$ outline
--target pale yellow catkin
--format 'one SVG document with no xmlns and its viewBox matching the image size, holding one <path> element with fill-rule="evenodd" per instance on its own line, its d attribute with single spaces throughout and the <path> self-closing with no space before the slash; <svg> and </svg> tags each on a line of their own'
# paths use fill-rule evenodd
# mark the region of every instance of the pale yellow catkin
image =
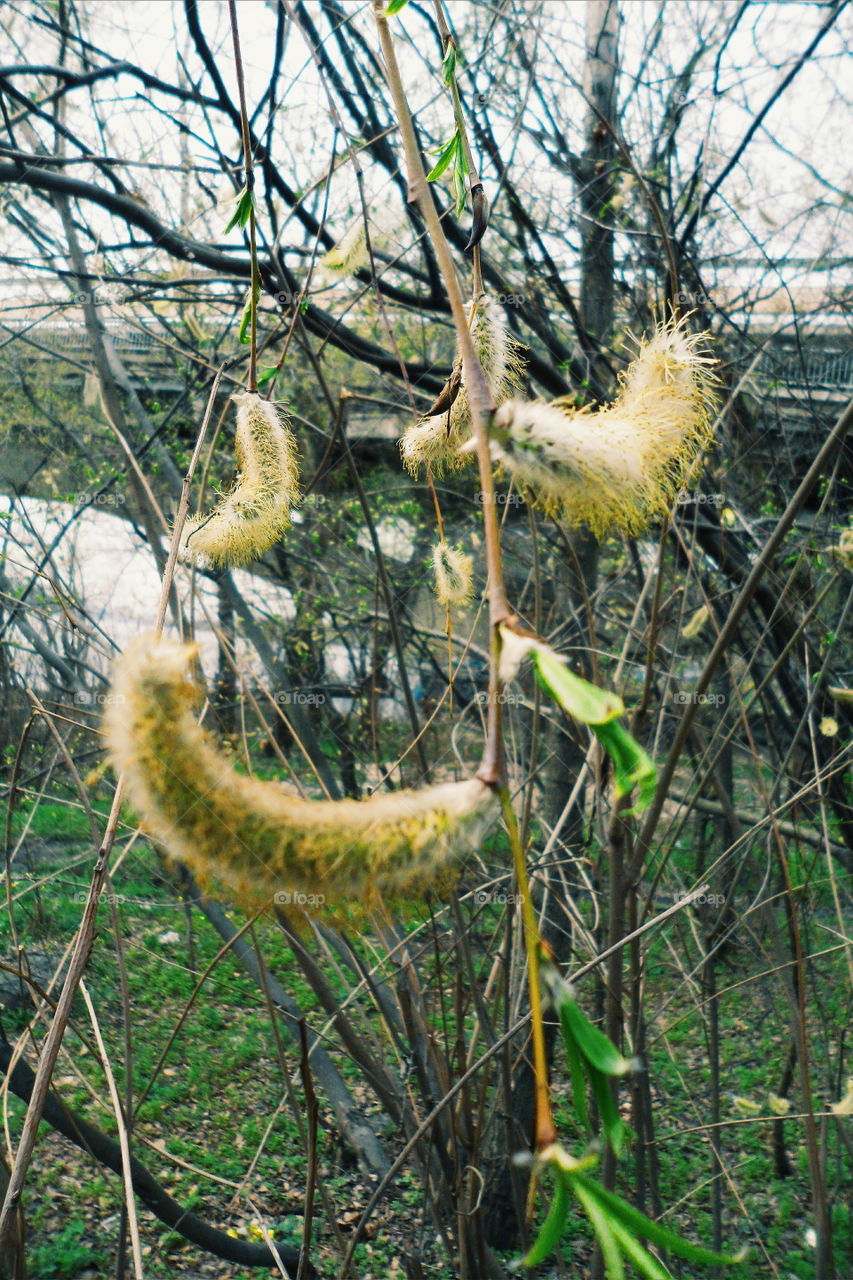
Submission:
<svg viewBox="0 0 853 1280">
<path fill-rule="evenodd" d="M 665 514 L 695 471 L 701 451 L 712 442 L 716 406 L 715 377 L 706 334 L 691 334 L 683 321 L 660 325 L 651 339 L 643 342 L 636 360 L 623 376 L 616 400 L 597 411 L 574 410 L 561 403 L 508 401 L 495 413 L 489 436 L 492 456 L 533 502 L 572 525 L 586 524 L 598 537 L 610 532 L 638 535 L 655 519 Z"/>
<path fill-rule="evenodd" d="M 294 436 L 282 411 L 256 393 L 242 392 L 232 397 L 237 405 L 237 424 L 235 442 L 238 476 L 236 486 L 224 496 L 209 515 L 197 515 L 188 519 L 182 532 L 181 549 L 185 557 L 219 567 L 239 566 L 258 559 L 277 541 L 290 524 L 292 508 L 299 496 L 298 469 Z"/>
<path fill-rule="evenodd" d="M 452 545 L 440 540 L 433 549 L 433 566 L 436 598 L 443 607 L 462 606 L 470 602 L 474 595 L 473 574 L 473 558 Z"/>
<path fill-rule="evenodd" d="M 367 250 L 367 233 L 364 226 L 364 220 L 360 218 L 334 246 L 320 258 L 320 266 L 332 276 L 343 278 L 354 275 L 370 262 Z"/>
<path fill-rule="evenodd" d="M 408 428 L 401 439 L 401 454 L 405 466 L 414 476 L 422 465 L 429 463 L 435 472 L 459 469 L 468 459 L 459 449 L 471 436 L 472 424 L 470 407 L 463 377 L 457 396 L 449 410 L 420 420 Z M 524 370 L 522 348 L 509 334 L 501 305 L 489 295 L 481 294 L 474 302 L 469 324 L 475 350 L 495 403 L 500 404 L 520 386 Z M 462 360 L 457 351 L 457 363 Z"/>
<path fill-rule="evenodd" d="M 497 816 L 498 806 L 493 790 L 477 779 L 382 794 L 363 800 L 317 801 L 294 796 L 278 784 L 238 774 L 198 723 L 194 709 L 202 692 L 191 671 L 197 648 L 147 636 L 137 640 L 115 664 L 112 693 L 104 719 L 104 731 L 113 768 L 126 779 L 127 795 L 153 838 L 206 882 L 211 878 L 224 883 L 232 896 L 245 905 L 262 905 L 271 899 L 326 907 L 352 900 L 368 905 L 379 896 L 407 897 L 446 882 L 457 860 L 476 846 L 487 825 Z"/>
</svg>

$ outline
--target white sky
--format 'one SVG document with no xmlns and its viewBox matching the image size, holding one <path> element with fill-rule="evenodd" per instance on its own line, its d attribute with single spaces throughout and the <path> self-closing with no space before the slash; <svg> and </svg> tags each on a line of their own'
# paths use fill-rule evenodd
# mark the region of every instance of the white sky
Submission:
<svg viewBox="0 0 853 1280">
<path fill-rule="evenodd" d="M 851 213 L 850 190 L 853 127 L 843 88 L 851 66 L 844 53 L 852 35 L 849 9 L 754 138 L 739 169 L 729 178 L 705 234 L 716 253 L 756 254 L 755 240 L 775 256 L 848 252 Z M 749 122 L 822 21 L 826 10 L 811 3 L 751 4 L 720 63 L 715 96 L 713 62 L 705 62 L 695 77 L 680 134 L 682 162 L 688 172 L 702 143 L 708 172 L 712 177 L 743 136 Z M 698 40 L 731 21 L 738 7 L 734 0 L 671 0 L 665 7 L 660 40 L 635 92 L 628 91 L 661 6 L 654 0 L 628 0 L 622 4 L 623 132 L 638 159 L 646 158 L 646 140 L 660 120 L 660 97 Z M 190 48 L 181 5 L 172 0 L 141 0 L 120 6 L 103 1 L 83 6 L 90 41 L 117 60 L 127 58 L 171 82 L 183 54 L 194 76 L 200 65 Z M 305 45 L 297 33 L 290 34 L 277 112 L 275 155 L 291 186 L 302 188 L 326 172 L 333 129 L 327 105 Z M 70 106 L 68 122 L 95 149 L 151 164 L 177 164 L 182 160 L 180 139 L 171 119 L 141 104 L 137 81 L 124 77 L 97 85 L 104 137 L 90 112 Z M 530 48 L 538 28 L 537 75 L 558 86 L 563 126 L 572 145 L 578 145 L 584 106 L 571 80 L 582 73 L 585 0 L 546 0 L 545 6 L 516 4 Z M 514 130 L 523 79 L 511 55 L 505 57 L 488 106 L 504 156 L 513 154 L 541 214 L 551 205 L 559 214 L 575 198 L 574 183 L 549 170 L 543 190 L 532 144 Z M 429 51 L 433 42 L 421 17 L 411 5 L 394 23 L 418 116 L 445 137 L 452 129 L 449 103 L 437 77 L 430 79 L 412 50 Z M 220 240 L 233 197 L 208 145 L 209 127 L 197 108 L 188 117 L 197 135 L 188 145 L 196 173 L 211 194 L 194 191 L 196 234 Z M 261 0 L 240 0 L 238 11 L 251 106 L 265 86 L 272 56 L 275 8 Z M 7 46 L 5 61 L 55 61 L 55 39 L 32 23 L 39 7 L 28 3 L 7 6 L 7 21 L 18 50 Z M 180 224 L 180 179 L 136 167 L 130 171 L 141 195 L 165 221 Z M 208 0 L 200 6 L 202 24 L 227 86 L 235 92 L 227 6 L 224 0 Z M 343 232 L 357 207 L 352 172 L 345 166 L 335 176 L 330 204 L 335 228 Z M 344 7 L 375 45 L 368 5 L 359 0 L 344 0 Z M 388 184 L 384 175 L 367 173 L 369 195 L 382 204 Z M 478 87 L 478 52 L 466 47 L 471 79 L 462 81 L 463 93 Z M 451 19 L 464 29 L 468 0 L 450 0 Z M 92 220 L 108 234 L 108 220 L 97 213 Z M 88 177 L 85 166 L 74 166 L 75 176 Z M 815 170 L 832 186 L 820 185 Z M 534 124 L 531 106 L 524 118 Z M 227 241 L 239 245 L 236 231 Z"/>
</svg>

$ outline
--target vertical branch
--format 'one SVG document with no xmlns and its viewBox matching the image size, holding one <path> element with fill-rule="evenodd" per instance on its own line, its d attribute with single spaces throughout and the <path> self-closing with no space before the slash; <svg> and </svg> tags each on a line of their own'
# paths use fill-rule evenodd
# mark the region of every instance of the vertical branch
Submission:
<svg viewBox="0 0 853 1280">
<path fill-rule="evenodd" d="M 402 137 L 407 173 L 409 198 L 417 203 L 429 233 L 444 282 L 462 356 L 467 390 L 470 401 L 481 483 L 484 496 L 484 520 L 489 582 L 490 619 L 494 627 L 511 616 L 504 589 L 498 524 L 491 464 L 485 423 L 495 407 L 485 376 L 477 358 L 469 328 L 465 304 L 448 243 L 426 181 L 426 177 L 390 31 L 381 0 L 373 0 L 374 15 L 385 61 L 387 78 Z"/>
<path fill-rule="evenodd" d="M 470 405 L 482 495 L 490 622 L 492 633 L 487 739 L 478 775 L 489 783 L 501 783 L 506 775 L 498 671 L 500 651 L 499 625 L 512 617 L 504 586 L 499 527 L 486 425 L 495 407 L 487 381 L 476 354 L 468 323 L 466 308 L 448 243 L 429 189 L 390 30 L 381 0 L 372 0 L 374 17 L 384 57 L 387 78 L 403 144 L 410 200 L 416 201 L 427 228 L 447 293 L 463 363 L 465 381 Z"/>
<path fill-rule="evenodd" d="M 251 271 L 249 304 L 250 324 L 250 346 L 247 388 L 250 392 L 257 392 L 257 306 L 260 289 L 260 275 L 257 255 L 254 187 L 254 173 L 251 137 L 246 100 L 244 72 L 237 21 L 236 0 L 229 0 L 229 14 L 232 36 L 239 97 L 244 169 L 244 183 L 249 203 L 249 240 Z"/>
</svg>

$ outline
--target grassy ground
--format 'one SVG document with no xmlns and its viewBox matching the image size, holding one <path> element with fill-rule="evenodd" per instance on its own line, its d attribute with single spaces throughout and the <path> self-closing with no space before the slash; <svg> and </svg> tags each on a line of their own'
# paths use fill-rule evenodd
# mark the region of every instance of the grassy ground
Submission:
<svg viewBox="0 0 853 1280">
<path fill-rule="evenodd" d="M 203 918 L 184 909 L 151 850 L 136 842 L 118 863 L 86 978 L 121 1093 L 130 1079 L 137 1104 L 135 1151 L 180 1202 L 245 1238 L 260 1238 L 260 1222 L 281 1242 L 300 1243 L 306 1163 L 300 1130 L 287 1099 L 283 1066 L 298 1081 L 298 1057 L 289 1043 L 280 1048 L 260 991 L 228 954 L 218 959 L 221 941 Z M 722 1105 L 718 1147 L 724 1170 L 725 1238 L 727 1246 L 752 1245 L 752 1261 L 732 1276 L 812 1280 L 814 1253 L 808 1241 L 808 1173 L 802 1123 L 794 1117 L 784 1123 L 793 1176 L 775 1176 L 769 1095 L 779 1090 L 791 1014 L 779 974 L 755 978 L 766 966 L 757 933 L 751 948 L 748 934 L 719 971 Z M 647 1059 L 655 1102 L 662 1199 L 672 1224 L 693 1240 L 711 1243 L 711 1150 L 707 1129 L 710 1090 L 707 1007 L 695 976 L 685 984 L 683 966 L 690 939 L 681 920 L 649 946 L 645 999 L 652 1016 Z M 26 1197 L 30 1276 L 78 1278 L 113 1274 L 121 1210 L 120 1180 L 43 1126 Z M 37 866 L 14 865 L 12 914 L 19 937 L 60 957 L 77 924 L 92 864 L 85 817 L 64 805 L 39 806 L 26 843 L 37 850 Z M 360 1280 L 401 1276 L 404 1248 L 421 1257 L 430 1280 L 451 1280 L 454 1273 L 435 1257 L 434 1234 L 415 1175 L 406 1175 L 382 1207 L 356 1257 Z M 314 1258 L 334 1275 L 332 1235 L 350 1232 L 369 1191 L 323 1109 L 319 1154 L 328 1204 L 318 1199 Z M 850 1018 L 842 953 L 834 951 L 814 963 L 813 1090 L 819 1111 L 843 1093 L 843 1082 L 831 1078 L 827 1053 Z M 116 1128 L 83 1003 L 79 1000 L 54 1081 L 66 1103 L 114 1135 Z M 139 1209 L 146 1277 L 244 1277 L 251 1273 L 200 1254 Z M 318 1026 L 316 1001 L 302 980 L 277 928 L 261 920 L 257 932 L 269 965 Z M 853 1239 L 847 1205 L 853 1180 L 850 1161 L 840 1156 L 829 1165 L 838 1259 L 847 1258 L 853 1275 Z M 570 1225 L 558 1262 L 542 1275 L 582 1277 L 589 1272 L 589 1232 L 579 1218 Z M 573 1121 L 559 1073 L 555 1081 L 562 1129 L 571 1146 Z M 360 1100 L 371 1100 L 346 1055 L 334 1058 Z M 133 1014 L 131 1059 L 126 1058 L 122 982 Z M 28 1016 L 22 1011 L 3 1017 L 8 1036 L 24 1028 Z M 9 911 L 0 916 L 4 955 L 13 955 Z M 15 1136 L 24 1106 L 10 1097 L 7 1124 Z M 792 1115 L 802 1111 L 796 1084 L 791 1091 Z M 816 924 L 809 951 L 826 945 Z M 627 1191 L 634 1166 L 630 1153 L 624 1162 Z M 12 830 L 22 832 L 26 811 L 16 813 Z M 580 993 L 592 1008 L 591 982 Z M 390 1148 L 399 1140 L 383 1123 Z M 682 1276 L 710 1274 L 684 1267 Z"/>
</svg>

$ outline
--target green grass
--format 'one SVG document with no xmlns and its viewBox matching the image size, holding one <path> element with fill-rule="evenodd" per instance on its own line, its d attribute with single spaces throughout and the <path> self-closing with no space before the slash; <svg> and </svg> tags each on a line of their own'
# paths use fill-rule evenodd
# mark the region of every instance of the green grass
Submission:
<svg viewBox="0 0 853 1280">
<path fill-rule="evenodd" d="M 137 1153 L 177 1199 L 220 1225 L 250 1235 L 252 1213 L 244 1196 L 236 1210 L 229 1208 L 233 1189 L 168 1161 L 167 1155 L 239 1184 L 257 1155 L 250 1185 L 252 1201 L 277 1229 L 276 1239 L 299 1243 L 307 1159 L 288 1103 L 277 1116 L 259 1154 L 269 1121 L 285 1094 L 276 1041 L 262 994 L 227 952 L 213 967 L 196 1001 L 187 1008 L 199 976 L 218 955 L 221 940 L 197 911 L 192 915 L 195 967 L 191 969 L 187 914 L 151 849 L 139 842 L 121 862 L 111 883 L 133 1017 L 133 1096 L 151 1086 L 137 1118 L 137 1134 L 161 1145 L 163 1155 L 137 1144 Z M 654 1091 L 662 1196 L 670 1225 L 696 1242 L 711 1242 L 710 1151 L 703 1133 L 677 1134 L 678 1130 L 706 1122 L 709 1081 L 706 1030 L 695 992 L 681 985 L 665 937 L 679 953 L 690 937 L 679 922 L 648 941 L 647 1008 L 653 1013 L 674 1001 L 650 1028 L 649 1068 Z M 82 1269 L 111 1274 L 121 1198 L 120 1182 L 54 1135 L 40 1143 L 26 1193 L 32 1275 L 74 1278 Z M 770 1123 L 742 1124 L 722 1130 L 723 1154 L 754 1229 L 785 1276 L 809 1280 L 814 1260 L 805 1238 L 808 1179 L 801 1121 L 785 1122 L 795 1175 L 787 1180 L 774 1176 Z M 732 985 L 721 1004 L 723 1119 L 732 1119 L 731 1094 L 762 1102 L 779 1084 L 790 1016 L 779 977 L 734 985 L 764 966 L 757 957 L 738 952 L 720 973 L 720 985 Z M 37 890 L 24 876 L 16 880 L 15 919 L 19 935 L 49 949 L 65 947 L 79 922 L 92 864 L 70 865 L 67 852 L 58 848 L 38 874 L 51 877 Z M 117 950 L 109 906 L 102 903 L 98 932 L 86 978 L 120 1091 L 125 1088 L 124 1033 Z M 412 1171 L 377 1213 L 375 1234 L 357 1247 L 357 1266 L 378 1276 L 389 1275 L 405 1234 L 423 1210 L 422 1184 Z M 842 960 L 837 952 L 814 963 L 810 1008 L 819 1010 L 825 1029 L 812 1020 L 816 1095 L 827 1097 L 822 1035 L 835 1047 L 850 1014 Z M 73 1077 L 67 1057 L 56 1071 L 65 1101 L 113 1135 L 116 1130 L 102 1071 L 78 1037 L 92 1034 L 80 999 L 65 1044 L 102 1103 Z M 139 1210 L 148 1280 L 192 1275 L 199 1253 Z M 324 1106 L 319 1156 L 335 1211 L 356 1212 L 369 1194 L 355 1169 L 342 1170 L 335 1134 Z M 269 967 L 317 1025 L 324 1020 L 277 927 L 262 919 L 256 927 Z M 584 1141 L 573 1116 L 568 1085 L 558 1058 L 554 1084 L 560 1134 L 571 1150 L 580 1151 Z M 35 816 L 40 836 L 80 831 L 80 814 L 61 804 L 41 804 Z M 572 1218 L 562 1245 L 564 1268 L 589 1259 L 590 1233 L 579 1213 Z M 726 1186 L 724 1236 L 728 1248 L 747 1242 L 753 1234 Z M 485 951 L 474 960 L 488 970 L 501 912 L 488 905 L 480 909 Z M 449 1035 L 454 1036 L 453 954 L 442 956 L 442 981 Z M 334 1049 L 336 1062 L 360 1098 L 372 1102 L 349 1056 Z M 836 1205 L 836 1257 L 853 1249 L 849 1223 Z M 423 981 L 434 976 L 430 927 L 419 934 Z M 315 1238 L 321 1262 L 332 1235 L 318 1200 Z M 833 1163 L 833 1185 L 850 1189 L 853 1173 L 843 1152 Z M 620 1164 L 621 1190 L 630 1196 L 634 1164 L 631 1146 Z M 687 841 L 674 855 L 681 875 L 689 876 L 696 854 Z M 435 1280 L 451 1280 L 454 1271 L 429 1255 L 427 1274 Z M 813 880 L 810 910 L 826 909 L 827 889 Z M 298 1055 L 284 1034 L 287 1068 L 298 1083 Z M 375 958 L 353 923 L 352 936 L 365 961 Z M 169 1036 L 184 1021 L 153 1083 L 152 1077 Z M 593 1004 L 593 979 L 587 978 L 579 993 L 586 1008 Z M 17 1133 L 24 1107 L 10 1101 L 12 1133 Z M 753 1250 L 755 1280 L 772 1274 Z M 429 918 L 423 906 L 411 909 L 409 927 Z M 245 1272 L 223 1265 L 216 1275 L 244 1280 Z M 0 938 L 10 947 L 8 913 L 1 913 Z M 506 855 L 496 840 L 489 859 L 499 867 Z M 471 1030 L 471 1005 L 462 1011 L 466 1033 Z M 827 944 L 817 930 L 810 951 Z M 564 1276 L 558 1263 L 542 1275 Z M 432 1025 L 443 1027 L 438 1001 Z M 330 975 L 340 997 L 347 986 Z M 384 1125 L 392 1144 L 400 1136 Z M 367 1020 L 381 1038 L 377 1020 Z"/>
</svg>

